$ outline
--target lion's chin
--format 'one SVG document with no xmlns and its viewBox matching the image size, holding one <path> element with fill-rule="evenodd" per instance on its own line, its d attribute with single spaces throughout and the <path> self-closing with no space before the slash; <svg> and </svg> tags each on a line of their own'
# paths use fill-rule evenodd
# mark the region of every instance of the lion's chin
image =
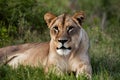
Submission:
<svg viewBox="0 0 120 80">
<path fill-rule="evenodd" d="M 62 56 L 66 56 L 70 54 L 71 50 L 69 49 L 57 49 L 57 53 Z"/>
</svg>

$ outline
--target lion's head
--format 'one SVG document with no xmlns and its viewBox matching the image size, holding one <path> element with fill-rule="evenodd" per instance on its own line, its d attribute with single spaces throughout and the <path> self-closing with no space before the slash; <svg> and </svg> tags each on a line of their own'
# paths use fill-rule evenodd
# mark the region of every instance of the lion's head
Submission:
<svg viewBox="0 0 120 80">
<path fill-rule="evenodd" d="M 77 49 L 81 40 L 82 36 L 82 29 L 81 31 L 82 27 L 81 27 L 84 17 L 84 16 L 83 12 L 78 12 L 80 13 L 77 13 L 72 16 L 65 14 L 63 14 L 57 17 L 54 15 L 50 13 L 46 13 L 44 17 L 45 20 L 47 24 L 50 29 L 50 33 L 52 45 L 54 45 L 54 49 L 55 48 L 57 53 L 60 55 L 67 55 L 71 53 L 72 51 Z"/>
</svg>

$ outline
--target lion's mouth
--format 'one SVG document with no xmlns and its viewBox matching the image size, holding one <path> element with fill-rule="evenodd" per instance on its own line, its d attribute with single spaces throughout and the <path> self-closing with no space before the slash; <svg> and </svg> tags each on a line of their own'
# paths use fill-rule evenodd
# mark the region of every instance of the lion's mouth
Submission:
<svg viewBox="0 0 120 80">
<path fill-rule="evenodd" d="M 65 56 L 71 53 L 71 49 L 73 48 L 69 47 L 62 46 L 60 47 L 55 48 L 58 50 L 56 50 L 59 55 L 64 55 Z"/>
<path fill-rule="evenodd" d="M 57 50 L 60 49 L 67 50 L 65 49 L 71 50 L 71 47 L 66 48 L 66 47 L 63 46 L 59 48 L 57 46 Z"/>
</svg>

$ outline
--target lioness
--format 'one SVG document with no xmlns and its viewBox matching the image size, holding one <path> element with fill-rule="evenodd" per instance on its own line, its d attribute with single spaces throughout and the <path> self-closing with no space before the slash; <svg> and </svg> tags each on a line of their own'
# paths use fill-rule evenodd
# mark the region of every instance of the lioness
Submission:
<svg viewBox="0 0 120 80">
<path fill-rule="evenodd" d="M 39 64 L 40 63 L 44 68 L 46 72 L 50 69 L 52 65 L 56 67 L 61 71 L 64 73 L 65 72 L 76 72 L 76 76 L 83 74 L 87 74 L 90 78 L 92 74 L 92 70 L 88 53 L 89 43 L 89 39 L 87 34 L 83 28 L 81 26 L 84 18 L 84 14 L 83 12 L 79 12 L 77 13 L 76 13 L 72 16 L 71 16 L 67 14 L 63 14 L 57 17 L 54 15 L 50 13 L 46 13 L 44 16 L 44 18 L 50 30 L 50 34 L 51 38 L 50 42 L 42 43 L 30 43 L 21 45 L 13 46 L 9 46 L 4 48 L 0 48 L 0 59 L 1 63 L 4 63 L 9 65 L 13 67 L 17 67 L 18 65 L 18 64 L 34 66 L 38 66 Z"/>
</svg>

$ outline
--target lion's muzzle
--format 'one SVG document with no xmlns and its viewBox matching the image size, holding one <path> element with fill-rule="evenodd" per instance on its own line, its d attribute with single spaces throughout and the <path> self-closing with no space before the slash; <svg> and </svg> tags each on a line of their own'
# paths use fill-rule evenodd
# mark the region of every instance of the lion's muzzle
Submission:
<svg viewBox="0 0 120 80">
<path fill-rule="evenodd" d="M 70 54 L 71 50 L 71 47 L 65 48 L 67 47 L 61 46 L 63 47 L 57 48 L 57 51 L 60 56 L 61 55 L 65 55 L 65 56 L 69 54 Z"/>
</svg>

